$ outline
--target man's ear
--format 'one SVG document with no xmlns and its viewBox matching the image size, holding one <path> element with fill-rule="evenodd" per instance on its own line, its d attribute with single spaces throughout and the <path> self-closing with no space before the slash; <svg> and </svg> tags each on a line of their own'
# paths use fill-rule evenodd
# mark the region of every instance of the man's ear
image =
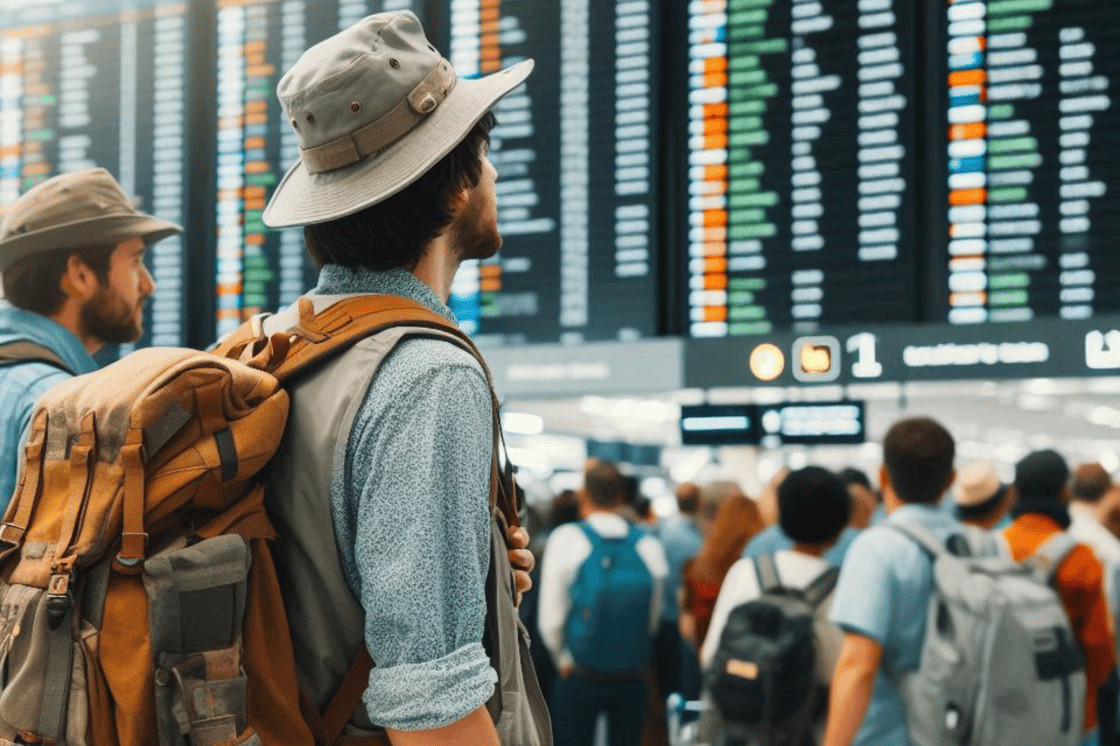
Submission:
<svg viewBox="0 0 1120 746">
<path fill-rule="evenodd" d="M 60 279 L 60 289 L 69 298 L 80 301 L 85 301 L 92 297 L 100 287 L 100 280 L 95 272 L 77 254 L 73 254 L 68 257 L 65 269 Z"/>
<path fill-rule="evenodd" d="M 454 192 L 450 199 L 450 207 L 453 214 L 457 216 L 465 207 L 469 201 L 470 193 L 470 189 L 466 187 L 462 187 Z"/>
</svg>

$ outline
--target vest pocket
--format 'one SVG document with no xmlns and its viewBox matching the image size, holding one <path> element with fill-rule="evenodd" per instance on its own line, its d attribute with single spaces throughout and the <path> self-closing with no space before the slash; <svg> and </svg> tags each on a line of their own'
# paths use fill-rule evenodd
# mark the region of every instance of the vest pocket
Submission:
<svg viewBox="0 0 1120 746">
<path fill-rule="evenodd" d="M 222 535 L 179 550 L 156 555 L 145 563 L 143 580 L 149 603 L 152 652 L 155 666 L 155 697 L 160 746 L 216 746 L 229 743 L 252 743 L 256 737 L 248 727 L 247 679 L 241 665 L 241 629 L 245 611 L 246 583 L 251 560 L 249 544 L 239 535 Z"/>
</svg>

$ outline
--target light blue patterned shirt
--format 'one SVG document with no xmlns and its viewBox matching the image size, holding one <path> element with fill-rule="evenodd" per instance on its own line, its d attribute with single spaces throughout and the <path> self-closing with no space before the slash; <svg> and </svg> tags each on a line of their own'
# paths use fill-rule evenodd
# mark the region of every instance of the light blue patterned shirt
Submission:
<svg viewBox="0 0 1120 746">
<path fill-rule="evenodd" d="M 8 302 L 0 300 L 0 345 L 18 341 L 32 342 L 50 349 L 66 365 L 70 372 L 66 372 L 51 364 L 39 362 L 24 362 L 0 366 L 0 516 L 6 509 L 15 488 L 19 464 L 22 459 L 22 440 L 39 398 L 49 389 L 75 375 L 95 371 L 98 367 L 81 342 L 73 333 L 50 318 L 14 307 Z"/>
<path fill-rule="evenodd" d="M 342 466 L 332 475 L 331 506 L 344 575 L 366 612 L 365 642 L 375 663 L 364 698 L 371 722 L 396 730 L 426 730 L 454 723 L 484 704 L 493 693 L 497 678 L 481 645 L 486 609 L 484 588 L 489 562 L 490 519 L 488 505 L 492 439 L 491 399 L 483 371 L 472 355 L 445 341 L 419 338 L 405 340 L 385 359 L 356 415 Z M 415 300 L 454 322 L 454 316 L 429 287 L 404 270 L 377 272 L 327 265 L 321 270 L 317 294 L 366 293 L 392 294 Z"/>
</svg>

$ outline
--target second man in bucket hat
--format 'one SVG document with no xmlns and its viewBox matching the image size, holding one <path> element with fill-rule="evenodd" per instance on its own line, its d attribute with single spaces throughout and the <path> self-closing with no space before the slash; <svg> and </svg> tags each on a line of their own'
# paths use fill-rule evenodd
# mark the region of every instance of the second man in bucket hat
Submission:
<svg viewBox="0 0 1120 746">
<path fill-rule="evenodd" d="M 105 169 L 93 168 L 53 177 L 33 187 L 11 206 L 0 229 L 0 271 L 5 299 L 0 302 L 0 514 L 6 508 L 15 485 L 20 439 L 40 396 L 59 382 L 98 368 L 91 356 L 107 344 L 133 342 L 142 335 L 143 305 L 156 287 L 143 262 L 147 246 L 182 231 L 181 227 L 137 211 L 113 177 Z"/>
<path fill-rule="evenodd" d="M 415 337 L 399 342 L 376 370 L 368 364 L 376 339 L 363 341 L 294 388 L 286 442 L 300 455 L 291 480 L 280 479 L 274 496 L 290 598 L 289 613 L 301 684 L 314 707 L 322 708 L 342 681 L 355 652 L 364 645 L 375 665 L 365 682 L 364 702 L 350 718 L 347 734 L 394 744 L 550 745 L 548 717 L 526 650 L 507 649 L 484 631 L 496 612 L 514 629 L 513 598 L 488 603 L 487 583 L 493 527 L 489 503 L 493 443 L 492 406 L 486 372 L 472 355 L 443 340 Z M 458 79 L 450 63 L 428 42 L 415 15 L 405 12 L 373 15 L 306 51 L 279 82 L 278 96 L 299 141 L 302 154 L 272 195 L 263 218 L 272 227 L 303 225 L 306 244 L 321 273 L 314 295 L 385 294 L 406 298 L 454 322 L 447 304 L 454 275 L 463 260 L 493 256 L 501 246 L 496 213 L 495 170 L 487 158 L 493 104 L 525 80 L 534 65 L 529 60 L 479 80 Z M 315 552 L 320 537 L 333 540 L 338 552 Z M 299 519 L 310 512 L 331 519 L 327 527 Z M 351 408 L 341 391 L 360 391 Z M 331 578 L 346 580 L 340 588 L 329 587 Z"/>
</svg>

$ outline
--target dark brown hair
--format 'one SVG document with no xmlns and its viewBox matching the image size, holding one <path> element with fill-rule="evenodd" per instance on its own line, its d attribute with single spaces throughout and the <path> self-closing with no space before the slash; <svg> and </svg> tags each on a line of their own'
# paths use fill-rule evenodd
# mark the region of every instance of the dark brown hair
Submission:
<svg viewBox="0 0 1120 746">
<path fill-rule="evenodd" d="M 949 432 L 937 422 L 929 418 L 920 417 L 901 420 L 893 425 L 885 436 L 883 446 L 884 464 L 896 494 L 904 503 L 936 503 L 949 486 L 952 477 L 955 454 L 955 443 Z"/>
<path fill-rule="evenodd" d="M 34 254 L 18 261 L 5 271 L 2 278 L 4 297 L 17 308 L 48 316 L 56 313 L 67 298 L 60 285 L 70 257 L 75 255 L 92 270 L 103 284 L 107 282 L 110 260 L 116 245 L 75 248 Z"/>
<path fill-rule="evenodd" d="M 586 494 L 591 503 L 600 508 L 610 508 L 619 506 L 625 502 L 627 483 L 626 477 L 622 474 L 614 463 L 607 461 L 596 461 L 586 469 L 584 477 Z"/>
<path fill-rule="evenodd" d="M 383 201 L 355 213 L 328 222 L 304 226 L 304 239 L 315 265 L 336 264 L 352 269 L 363 268 L 378 270 L 414 267 L 422 256 L 425 246 L 453 221 L 452 198 L 459 190 L 476 186 L 481 178 L 483 157 L 489 142 L 489 132 L 497 121 L 489 112 L 451 152 L 406 188 Z"/>
</svg>

